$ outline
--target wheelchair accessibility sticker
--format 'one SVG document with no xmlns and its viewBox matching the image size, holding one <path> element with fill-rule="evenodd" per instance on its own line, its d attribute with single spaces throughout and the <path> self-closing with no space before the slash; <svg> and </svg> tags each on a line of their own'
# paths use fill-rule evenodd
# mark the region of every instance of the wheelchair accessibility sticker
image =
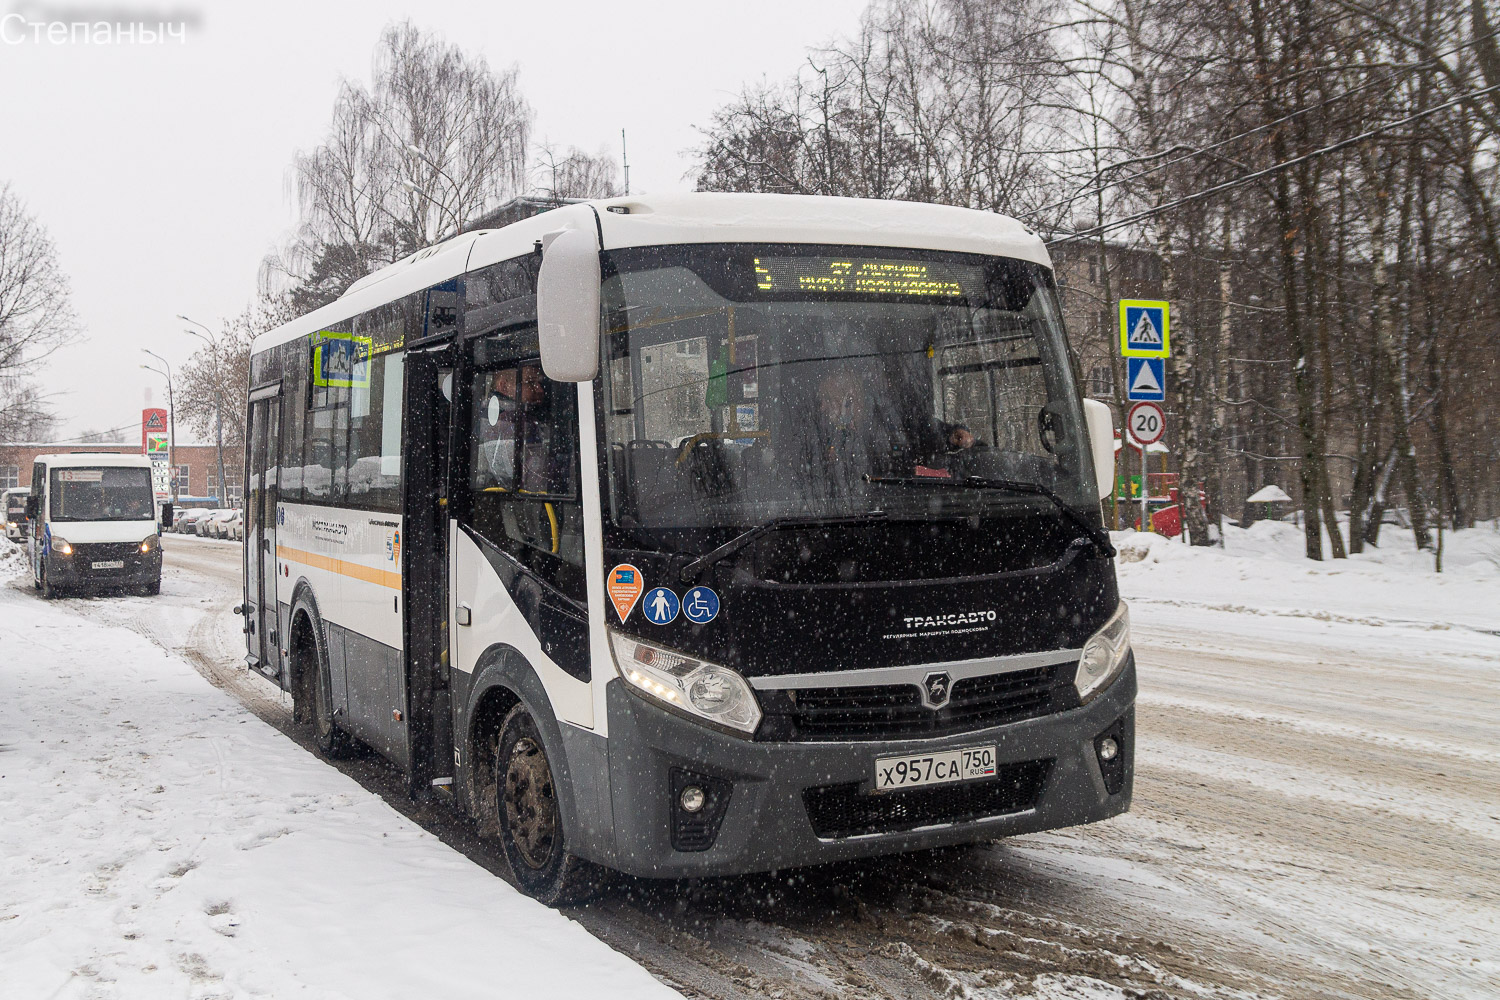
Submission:
<svg viewBox="0 0 1500 1000">
<path fill-rule="evenodd" d="M 700 625 L 710 623 L 719 613 L 720 602 L 716 594 L 712 589 L 705 587 L 694 587 L 688 591 L 683 600 L 682 612 L 690 622 Z"/>
<path fill-rule="evenodd" d="M 657 625 L 667 625 L 676 619 L 680 610 L 680 601 L 674 592 L 664 587 L 657 587 L 646 594 L 643 603 L 643 612 L 649 621 Z"/>
</svg>

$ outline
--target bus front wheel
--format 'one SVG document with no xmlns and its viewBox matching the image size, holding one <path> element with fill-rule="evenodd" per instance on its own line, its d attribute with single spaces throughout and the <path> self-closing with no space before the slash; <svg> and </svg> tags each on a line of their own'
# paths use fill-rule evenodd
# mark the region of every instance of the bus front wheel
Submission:
<svg viewBox="0 0 1500 1000">
<path fill-rule="evenodd" d="M 570 852 L 551 766 L 534 719 L 522 705 L 516 705 L 502 723 L 495 760 L 497 821 L 504 850 L 520 889 L 547 905 L 565 905 L 583 902 L 600 890 L 602 870 Z"/>
</svg>

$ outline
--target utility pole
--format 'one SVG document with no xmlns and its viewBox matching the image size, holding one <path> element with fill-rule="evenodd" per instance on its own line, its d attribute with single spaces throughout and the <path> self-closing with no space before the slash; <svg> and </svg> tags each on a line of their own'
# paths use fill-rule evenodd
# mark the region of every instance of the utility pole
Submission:
<svg viewBox="0 0 1500 1000">
<path fill-rule="evenodd" d="M 622 159 L 624 195 L 629 195 L 630 191 L 628 153 L 626 142 L 626 133 L 623 127 L 621 131 L 622 149 Z"/>
<path fill-rule="evenodd" d="M 172 500 L 175 506 L 179 498 L 178 466 L 175 462 L 175 418 L 176 414 L 170 363 L 162 357 L 147 349 L 141 348 L 144 352 L 161 362 L 167 368 L 165 373 L 144 364 L 139 367 L 165 376 L 167 384 L 169 417 L 169 464 L 171 468 L 170 480 L 172 491 Z"/>
<path fill-rule="evenodd" d="M 216 405 L 217 487 L 217 499 L 221 508 L 226 507 L 228 496 L 223 451 L 222 402 L 223 374 L 220 363 L 220 351 L 218 339 L 208 327 L 180 314 L 176 318 L 202 328 L 208 335 L 189 329 L 183 331 L 206 342 L 210 346 L 214 374 Z"/>
</svg>

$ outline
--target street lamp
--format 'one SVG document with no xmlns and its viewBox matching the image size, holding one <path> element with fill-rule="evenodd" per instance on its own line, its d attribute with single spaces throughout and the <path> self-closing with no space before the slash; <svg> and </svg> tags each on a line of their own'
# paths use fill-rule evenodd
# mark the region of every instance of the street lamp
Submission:
<svg viewBox="0 0 1500 1000">
<path fill-rule="evenodd" d="M 185 322 L 202 328 L 208 335 L 187 328 L 182 331 L 204 341 L 209 345 L 213 361 L 216 403 L 216 434 L 218 485 L 217 492 L 220 506 L 227 506 L 228 495 L 223 456 L 222 395 L 223 374 L 220 365 L 218 339 L 207 326 L 178 313 L 177 318 Z"/>
<path fill-rule="evenodd" d="M 173 396 L 173 382 L 170 363 L 164 358 L 143 347 L 141 350 L 162 363 L 166 368 L 165 372 L 146 364 L 139 365 L 141 368 L 164 376 L 167 382 L 169 418 L 169 463 L 171 470 L 172 499 L 175 505 L 179 498 L 178 467 L 175 461 L 175 404 Z"/>
</svg>

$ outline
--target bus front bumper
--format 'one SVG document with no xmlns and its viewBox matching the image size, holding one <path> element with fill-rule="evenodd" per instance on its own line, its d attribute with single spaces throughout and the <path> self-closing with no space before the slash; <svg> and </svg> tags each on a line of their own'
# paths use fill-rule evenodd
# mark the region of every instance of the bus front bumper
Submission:
<svg viewBox="0 0 1500 1000">
<path fill-rule="evenodd" d="M 160 545 L 155 545 L 149 553 L 140 553 L 137 545 L 126 543 L 84 544 L 75 544 L 71 556 L 52 551 L 46 556 L 48 578 L 53 585 L 63 587 L 93 587 L 100 588 L 142 586 L 160 580 L 162 561 Z"/>
<path fill-rule="evenodd" d="M 606 863 L 631 875 L 666 878 L 741 874 L 968 843 L 1098 821 L 1127 811 L 1132 792 L 1136 679 L 1133 654 L 1119 678 L 1086 706 L 1038 718 L 935 739 L 867 740 L 844 742 L 757 742 L 726 735 L 660 708 L 631 693 L 616 679 L 608 685 L 609 760 L 614 856 Z M 897 792 L 872 793 L 876 759 L 996 746 L 998 777 Z M 692 815 L 681 809 L 682 791 L 691 784 L 705 792 L 704 804 Z M 1107 763 L 1099 751 L 1107 736 L 1118 750 Z"/>
</svg>

